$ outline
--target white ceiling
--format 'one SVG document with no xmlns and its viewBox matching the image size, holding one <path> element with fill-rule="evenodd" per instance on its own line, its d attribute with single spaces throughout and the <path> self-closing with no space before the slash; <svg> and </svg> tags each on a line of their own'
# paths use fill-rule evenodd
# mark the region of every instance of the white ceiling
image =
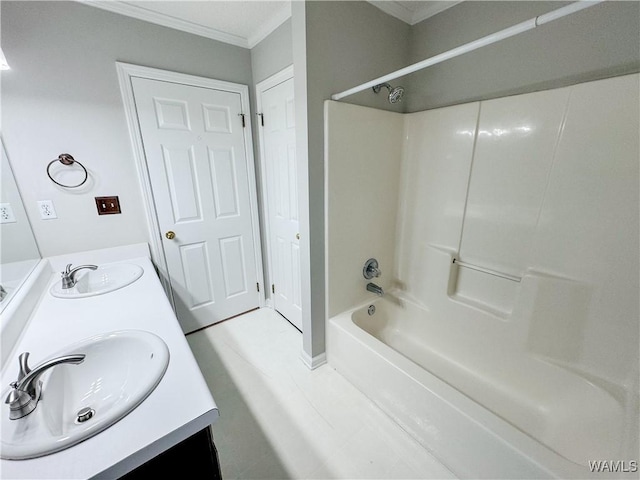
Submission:
<svg viewBox="0 0 640 480">
<path fill-rule="evenodd" d="M 291 0 L 259 0 L 255 1 L 235 0 L 140 0 L 128 1 L 106 0 L 77 0 L 83 3 L 113 12 L 221 41 L 246 48 L 252 48 L 291 16 Z M 366 0 L 372 4 L 389 14 L 411 25 L 415 24 L 460 2 L 456 1 L 380 0 Z"/>
</svg>

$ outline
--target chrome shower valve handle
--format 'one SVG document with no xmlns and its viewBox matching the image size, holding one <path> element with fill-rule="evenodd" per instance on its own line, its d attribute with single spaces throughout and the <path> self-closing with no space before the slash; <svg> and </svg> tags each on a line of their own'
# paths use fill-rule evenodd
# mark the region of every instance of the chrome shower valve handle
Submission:
<svg viewBox="0 0 640 480">
<path fill-rule="evenodd" d="M 379 277 L 382 273 L 379 268 L 378 261 L 374 258 L 369 258 L 365 263 L 363 269 L 363 275 L 365 279 L 369 280 L 375 277 Z"/>
</svg>

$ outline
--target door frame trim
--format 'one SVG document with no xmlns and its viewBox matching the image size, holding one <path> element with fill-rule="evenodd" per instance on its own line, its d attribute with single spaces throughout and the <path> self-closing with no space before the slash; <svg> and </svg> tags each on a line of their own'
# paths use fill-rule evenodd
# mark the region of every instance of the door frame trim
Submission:
<svg viewBox="0 0 640 480">
<path fill-rule="evenodd" d="M 120 62 L 115 62 L 135 161 L 141 189 L 149 236 L 151 256 L 156 267 L 162 284 L 174 310 L 175 306 L 159 223 L 140 129 L 137 117 L 132 81 L 133 77 L 170 82 L 185 85 L 220 90 L 239 94 L 242 110 L 245 114 L 244 143 L 249 184 L 249 190 L 257 279 L 261 286 L 259 293 L 259 304 L 262 308 L 265 303 L 265 295 L 264 274 L 262 264 L 262 252 L 258 211 L 256 176 L 253 149 L 253 136 L 251 126 L 251 112 L 248 86 L 240 84 Z"/>
<path fill-rule="evenodd" d="M 259 150 L 262 196 L 262 215 L 264 219 L 264 239 L 266 248 L 267 260 L 267 271 L 265 277 L 265 283 L 269 285 L 273 284 L 273 272 L 272 249 L 270 234 L 271 232 L 271 219 L 269 215 L 269 205 L 267 176 L 264 131 L 257 123 Z M 262 108 L 263 94 L 268 90 L 286 81 L 294 78 L 294 67 L 291 65 L 278 72 L 257 84 L 255 88 L 256 94 L 256 107 L 257 113 L 262 113 Z M 275 304 L 270 292 L 269 296 L 266 300 L 266 305 L 275 309 Z"/>
</svg>

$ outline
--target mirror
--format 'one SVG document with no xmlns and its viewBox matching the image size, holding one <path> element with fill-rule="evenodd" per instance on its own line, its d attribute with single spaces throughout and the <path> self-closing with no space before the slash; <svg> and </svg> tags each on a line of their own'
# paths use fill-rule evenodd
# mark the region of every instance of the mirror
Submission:
<svg viewBox="0 0 640 480">
<path fill-rule="evenodd" d="M 0 176 L 0 284 L 0 313 L 4 310 L 11 299 L 38 263 L 40 259 L 40 254 L 11 168 L 3 140 L 0 138 L 2 157 Z"/>
</svg>

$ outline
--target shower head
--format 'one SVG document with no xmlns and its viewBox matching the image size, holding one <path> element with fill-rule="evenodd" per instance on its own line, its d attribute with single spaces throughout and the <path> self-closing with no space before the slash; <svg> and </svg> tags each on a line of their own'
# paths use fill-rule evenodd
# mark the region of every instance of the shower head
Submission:
<svg viewBox="0 0 640 480">
<path fill-rule="evenodd" d="M 388 97 L 388 101 L 393 104 L 397 103 L 397 102 L 401 101 L 404 95 L 405 91 L 404 87 L 400 86 L 394 87 L 393 88 L 387 83 L 383 83 L 372 87 L 375 93 L 379 93 L 382 87 L 386 87 L 389 91 Z"/>
<path fill-rule="evenodd" d="M 397 103 L 397 102 L 401 101 L 404 95 L 405 91 L 404 87 L 400 86 L 396 86 L 390 90 L 388 97 L 389 102 L 393 104 Z"/>
</svg>

